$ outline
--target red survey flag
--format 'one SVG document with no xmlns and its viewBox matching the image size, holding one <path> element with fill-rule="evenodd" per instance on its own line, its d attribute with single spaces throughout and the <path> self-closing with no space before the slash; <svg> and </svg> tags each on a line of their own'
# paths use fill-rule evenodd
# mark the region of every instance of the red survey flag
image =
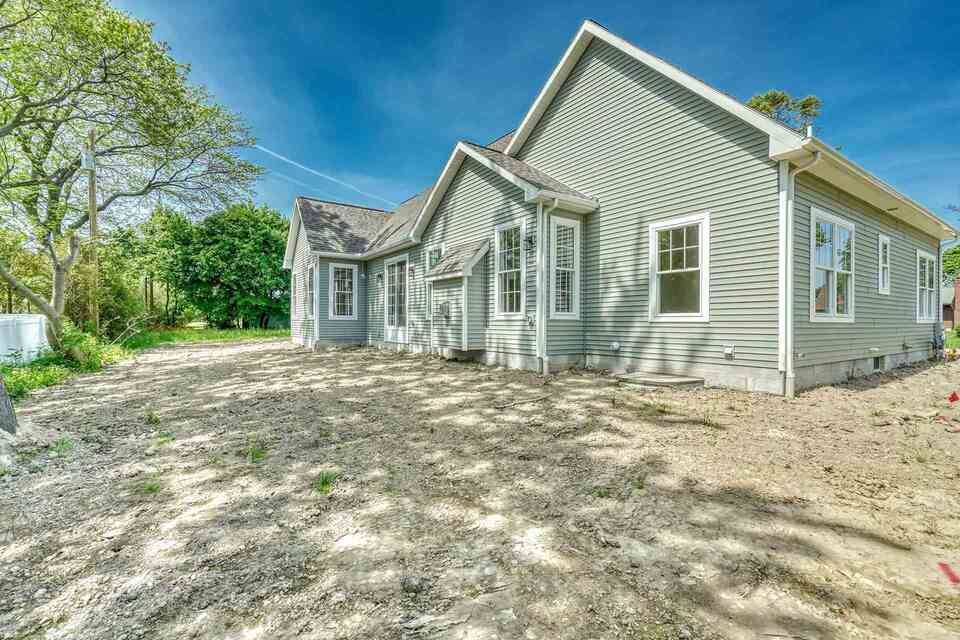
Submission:
<svg viewBox="0 0 960 640">
<path fill-rule="evenodd" d="M 949 402 L 952 403 L 957 402 L 960 398 L 960 394 L 956 393 L 958 392 L 954 390 L 948 398 Z"/>
</svg>

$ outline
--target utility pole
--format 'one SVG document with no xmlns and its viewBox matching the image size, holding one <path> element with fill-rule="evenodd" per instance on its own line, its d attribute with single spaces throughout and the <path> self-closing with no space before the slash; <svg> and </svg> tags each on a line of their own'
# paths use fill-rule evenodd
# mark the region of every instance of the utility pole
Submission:
<svg viewBox="0 0 960 640">
<path fill-rule="evenodd" d="M 96 194 L 96 171 L 94 150 L 96 141 L 95 130 L 91 128 L 88 139 L 87 157 L 83 160 L 89 172 L 88 183 L 88 198 L 91 246 L 91 261 L 93 273 L 91 297 L 91 313 L 95 335 L 99 335 L 99 303 L 98 282 L 99 278 L 98 255 L 97 199 Z"/>
</svg>

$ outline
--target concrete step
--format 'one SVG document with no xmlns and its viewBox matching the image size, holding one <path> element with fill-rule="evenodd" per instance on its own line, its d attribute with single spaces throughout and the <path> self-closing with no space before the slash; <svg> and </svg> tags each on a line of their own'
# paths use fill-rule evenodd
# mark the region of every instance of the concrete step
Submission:
<svg viewBox="0 0 960 640">
<path fill-rule="evenodd" d="M 700 378 L 667 374 L 643 372 L 633 372 L 631 373 L 624 373 L 615 375 L 615 379 L 622 383 L 646 386 L 670 387 L 685 386 L 703 386 L 704 380 Z"/>
</svg>

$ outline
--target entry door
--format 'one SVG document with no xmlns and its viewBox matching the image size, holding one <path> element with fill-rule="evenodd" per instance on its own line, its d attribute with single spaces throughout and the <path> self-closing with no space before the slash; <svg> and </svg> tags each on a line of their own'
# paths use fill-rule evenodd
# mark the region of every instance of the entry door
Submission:
<svg viewBox="0 0 960 640">
<path fill-rule="evenodd" d="M 407 343 L 407 270 L 408 263 L 405 258 L 386 264 L 385 311 L 385 340 L 388 342 Z"/>
</svg>

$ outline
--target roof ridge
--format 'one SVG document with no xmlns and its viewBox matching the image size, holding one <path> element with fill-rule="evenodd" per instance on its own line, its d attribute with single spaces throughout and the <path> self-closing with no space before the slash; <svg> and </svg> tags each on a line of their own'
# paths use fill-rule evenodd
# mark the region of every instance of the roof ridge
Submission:
<svg viewBox="0 0 960 640">
<path fill-rule="evenodd" d="M 310 200 L 316 202 L 343 206 L 375 212 L 389 214 L 393 213 L 389 210 L 387 210 L 339 201 L 330 200 L 326 200 L 309 196 L 301 196 L 297 196 L 297 199 Z"/>
</svg>

